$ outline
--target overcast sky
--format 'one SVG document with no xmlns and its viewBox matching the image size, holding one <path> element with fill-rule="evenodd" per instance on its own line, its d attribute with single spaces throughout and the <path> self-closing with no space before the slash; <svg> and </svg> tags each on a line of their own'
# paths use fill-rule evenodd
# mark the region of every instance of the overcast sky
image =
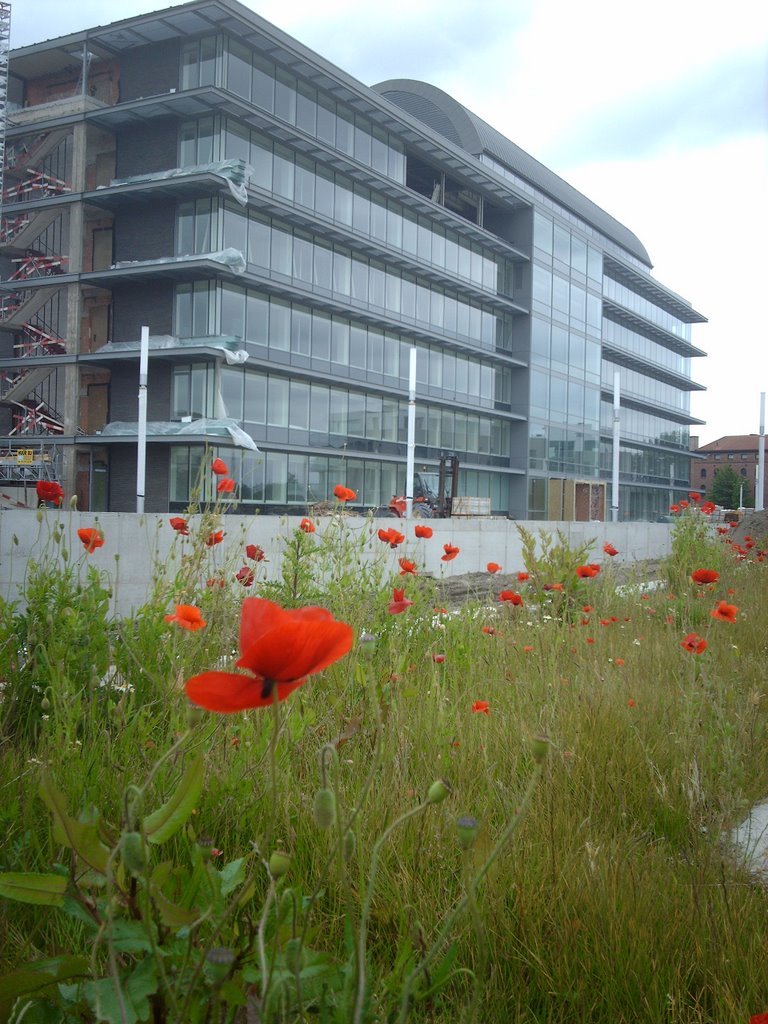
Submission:
<svg viewBox="0 0 768 1024">
<path fill-rule="evenodd" d="M 760 391 L 768 391 L 768 330 L 764 308 L 768 297 L 768 4 L 763 0 L 647 0 L 641 5 L 608 0 L 391 0 L 385 5 L 378 0 L 247 0 L 247 6 L 368 85 L 398 77 L 424 80 L 441 87 L 634 231 L 649 251 L 656 278 L 693 303 L 710 321 L 694 328 L 692 341 L 709 355 L 693 362 L 692 376 L 709 389 L 692 397 L 692 412 L 708 424 L 690 429 L 706 443 L 724 435 L 758 431 Z M 12 0 L 11 46 L 20 46 L 175 4 L 154 0 Z"/>
</svg>

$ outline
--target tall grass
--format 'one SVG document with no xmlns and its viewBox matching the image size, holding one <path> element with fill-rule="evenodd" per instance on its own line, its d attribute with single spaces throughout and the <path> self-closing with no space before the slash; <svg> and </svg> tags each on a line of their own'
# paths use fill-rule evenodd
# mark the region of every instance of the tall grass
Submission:
<svg viewBox="0 0 768 1024">
<path fill-rule="evenodd" d="M 129 914 L 119 892 L 134 892 L 137 920 L 148 921 L 141 894 L 152 869 L 168 903 L 210 916 L 190 929 L 164 922 L 151 928 L 174 998 L 161 1005 L 156 990 L 113 1012 L 100 1006 L 83 975 L 49 983 L 36 997 L 0 1002 L 0 1020 L 60 1020 L 481 1021 L 485 1024 L 632 1024 L 741 1024 L 768 1007 L 766 894 L 722 839 L 768 789 L 765 671 L 768 581 L 753 552 L 741 562 L 706 530 L 676 543 L 660 590 L 615 589 L 608 563 L 595 579 L 577 580 L 578 553 L 556 548 L 563 591 L 541 591 L 554 566 L 530 564 L 521 607 L 476 601 L 442 612 L 434 580 L 392 575 L 385 560 L 363 572 L 339 515 L 310 535 L 297 532 L 288 545 L 282 581 L 245 588 L 224 569 L 225 586 L 208 587 L 204 550 L 200 547 L 183 582 L 161 579 L 134 620 L 111 621 L 99 596 L 106 584 L 96 571 L 85 584 L 76 583 L 53 544 L 30 573 L 26 609 L 0 606 L 0 776 L 1 872 L 72 874 L 74 854 L 57 835 L 39 789 L 44 772 L 80 822 L 96 822 L 103 846 L 115 851 L 130 824 L 130 795 L 143 786 L 143 815 L 169 799 L 196 756 L 204 758 L 204 781 L 188 819 L 129 882 L 117 853 L 103 878 L 79 878 L 94 905 L 112 891 L 111 919 Z M 235 661 L 240 601 L 246 596 L 266 596 L 287 607 L 319 602 L 366 637 L 349 655 L 300 687 L 274 714 L 269 707 L 228 715 L 205 714 L 188 732 L 187 676 Z M 3 899 L 0 976 L 66 954 L 83 954 L 97 979 L 127 978 L 153 947 L 95 935 L 81 914 Z M 206 629 L 190 634 L 163 619 L 181 599 L 202 608 Z M 204 889 L 232 863 L 242 897 L 236 908 Z M 333 791 L 337 824 L 321 830 L 312 808 L 319 787 Z M 393 586 L 403 586 L 414 604 L 399 615 L 387 613 Z M 277 847 L 291 855 L 286 877 L 272 875 L 265 865 Z M 478 835 L 464 847 L 457 837 L 457 818 L 476 818 Z M 710 613 L 721 599 L 739 606 L 736 623 L 715 620 Z M 722 573 L 710 591 L 689 578 L 701 566 Z M 447 799 L 432 803 L 426 795 L 441 777 L 450 785 Z M 693 631 L 708 642 L 700 656 L 680 646 Z M 266 975 L 293 980 L 263 999 Z M 549 738 L 549 757 L 538 763 L 533 738 Z M 185 999 L 193 981 L 204 988 L 201 1002 Z M 445 943 L 422 966 L 449 919 Z M 488 702 L 488 714 L 471 710 L 476 701 Z"/>
</svg>

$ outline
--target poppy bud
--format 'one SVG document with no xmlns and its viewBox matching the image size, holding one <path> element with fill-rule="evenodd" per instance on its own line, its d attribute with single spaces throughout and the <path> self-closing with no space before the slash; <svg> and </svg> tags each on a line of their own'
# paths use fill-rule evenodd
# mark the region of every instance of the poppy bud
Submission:
<svg viewBox="0 0 768 1024">
<path fill-rule="evenodd" d="M 38 522 L 38 523 L 42 523 L 44 515 L 44 513 L 42 507 L 39 507 L 36 512 L 36 518 Z"/>
<path fill-rule="evenodd" d="M 219 985 L 226 980 L 236 959 L 234 952 L 226 947 L 216 947 L 209 950 L 206 956 L 206 972 L 209 978 L 214 985 Z"/>
<path fill-rule="evenodd" d="M 433 804 L 438 804 L 444 801 L 450 793 L 451 789 L 449 784 L 446 780 L 440 779 L 432 783 L 427 794 L 427 801 Z"/>
<path fill-rule="evenodd" d="M 140 833 L 133 831 L 123 833 L 120 840 L 120 851 L 123 863 L 128 873 L 134 876 L 140 875 L 145 871 L 147 864 L 147 858 L 143 839 Z"/>
<path fill-rule="evenodd" d="M 13 533 L 12 538 L 12 543 L 16 546 L 20 545 L 19 544 L 19 539 L 17 535 Z"/>
<path fill-rule="evenodd" d="M 290 855 L 281 850 L 276 850 L 271 855 L 269 859 L 269 872 L 273 879 L 278 879 L 284 876 L 290 868 L 291 862 Z"/>
<path fill-rule="evenodd" d="M 321 829 L 326 830 L 332 827 L 336 819 L 336 805 L 334 792 L 327 788 L 321 788 L 316 792 L 313 807 L 313 815 L 316 825 Z"/>
<path fill-rule="evenodd" d="M 69 505 L 70 509 L 75 510 L 77 506 L 78 499 L 76 494 L 73 494 L 69 500 Z"/>
<path fill-rule="evenodd" d="M 476 839 L 479 827 L 479 822 L 473 817 L 467 816 L 458 819 L 456 825 L 458 839 L 462 849 L 467 850 L 471 849 Z"/>
<path fill-rule="evenodd" d="M 355 833 L 349 828 L 344 835 L 342 842 L 342 857 L 345 862 L 349 862 L 352 858 L 355 852 L 356 840 Z"/>
<path fill-rule="evenodd" d="M 50 701 L 47 697 L 43 697 L 40 704 L 42 711 L 47 712 L 50 708 Z"/>
<path fill-rule="evenodd" d="M 63 561 L 66 563 L 69 559 L 69 554 L 68 550 L 64 548 L 61 553 Z"/>
<path fill-rule="evenodd" d="M 543 736 L 536 736 L 532 742 L 532 753 L 536 763 L 541 763 L 546 759 L 550 746 L 550 742 L 548 738 Z"/>
<path fill-rule="evenodd" d="M 46 617 L 46 622 L 49 628 L 53 628 L 53 618 L 52 616 L 49 612 Z"/>
<path fill-rule="evenodd" d="M 295 904 L 295 897 L 292 888 L 284 888 L 279 905 L 279 912 L 278 916 L 280 921 L 286 920 L 293 912 Z"/>
</svg>

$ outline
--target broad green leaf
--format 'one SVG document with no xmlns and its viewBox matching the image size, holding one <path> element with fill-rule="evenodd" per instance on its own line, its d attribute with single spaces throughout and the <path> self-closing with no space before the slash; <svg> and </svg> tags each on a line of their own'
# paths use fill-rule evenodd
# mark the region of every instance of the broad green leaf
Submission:
<svg viewBox="0 0 768 1024">
<path fill-rule="evenodd" d="M 169 800 L 159 808 L 143 819 L 143 829 L 149 843 L 159 844 L 172 837 L 191 815 L 202 789 L 203 781 L 203 758 L 199 757 L 190 763 Z"/>
<path fill-rule="evenodd" d="M 116 951 L 132 953 L 152 951 L 152 945 L 142 922 L 122 919 L 112 921 L 111 938 Z"/>
<path fill-rule="evenodd" d="M 101 979 L 84 986 L 84 995 L 100 1021 L 110 1024 L 132 1024 L 149 1021 L 150 1009 L 148 997 L 157 991 L 158 983 L 152 957 L 146 957 L 127 979 L 121 979 L 121 990 L 125 1012 L 123 1016 L 119 996 L 112 978 Z"/>
<path fill-rule="evenodd" d="M 106 874 L 109 850 L 99 839 L 96 823 L 80 823 L 67 813 L 65 799 L 55 786 L 48 773 L 43 771 L 39 791 L 41 797 L 48 807 L 53 817 L 53 833 L 56 841 L 74 850 L 87 865 L 101 874 Z"/>
<path fill-rule="evenodd" d="M 55 874 L 47 874 L 13 872 L 0 874 L 0 896 L 27 903 L 61 907 L 63 903 L 67 879 Z"/>
<path fill-rule="evenodd" d="M 240 858 L 225 865 L 219 873 L 221 881 L 221 895 L 225 897 L 245 881 L 245 858 Z"/>
<path fill-rule="evenodd" d="M 159 889 L 152 887 L 152 899 L 163 924 L 172 928 L 178 928 L 191 925 L 199 916 L 197 912 L 177 905 L 166 898 Z"/>
<path fill-rule="evenodd" d="M 19 969 L 0 978 L 0 1021 L 6 1021 L 16 999 L 27 998 L 55 983 L 79 976 L 86 976 L 88 972 L 88 962 L 85 957 L 63 956 L 57 958 L 30 963 Z"/>
</svg>

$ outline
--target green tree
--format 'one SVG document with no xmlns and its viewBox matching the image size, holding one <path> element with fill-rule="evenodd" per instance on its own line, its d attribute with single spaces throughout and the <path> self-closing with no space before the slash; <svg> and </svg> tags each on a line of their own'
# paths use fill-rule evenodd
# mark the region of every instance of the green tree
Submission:
<svg viewBox="0 0 768 1024">
<path fill-rule="evenodd" d="M 716 469 L 707 497 L 712 501 L 725 508 L 732 509 L 738 508 L 740 504 L 740 493 L 742 496 L 741 501 L 744 507 L 753 507 L 754 503 L 752 487 L 749 481 L 740 475 L 730 466 L 724 466 Z"/>
</svg>

